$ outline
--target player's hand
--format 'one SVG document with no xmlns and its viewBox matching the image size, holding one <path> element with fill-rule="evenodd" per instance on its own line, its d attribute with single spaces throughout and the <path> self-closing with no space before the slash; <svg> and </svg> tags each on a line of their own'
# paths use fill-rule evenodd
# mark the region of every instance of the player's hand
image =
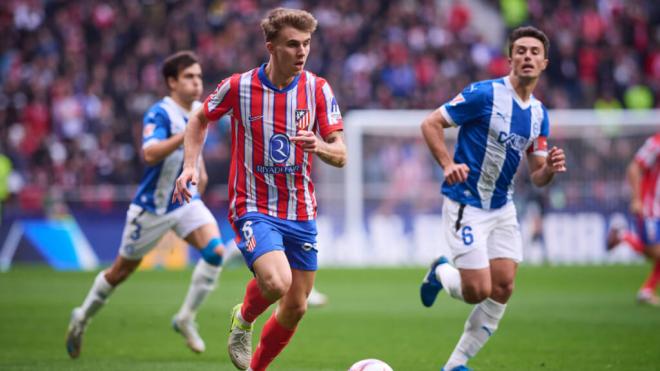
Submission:
<svg viewBox="0 0 660 371">
<path fill-rule="evenodd" d="M 449 185 L 453 185 L 453 184 L 465 182 L 467 179 L 469 171 L 469 167 L 465 164 L 459 163 L 460 164 L 453 163 L 444 169 L 444 176 L 445 180 Z"/>
<path fill-rule="evenodd" d="M 553 146 L 548 153 L 548 155 L 546 158 L 546 164 L 551 173 L 558 173 L 567 171 L 566 166 L 565 155 L 563 150 L 554 146 Z"/>
<path fill-rule="evenodd" d="M 317 136 L 313 132 L 306 130 L 299 130 L 296 136 L 290 137 L 290 140 L 295 143 L 300 143 L 302 148 L 305 152 L 316 153 L 319 149 L 319 140 Z"/>
<path fill-rule="evenodd" d="M 639 199 L 632 199 L 630 203 L 630 210 L 631 214 L 639 216 L 642 215 L 643 207 L 642 201 Z"/>
<path fill-rule="evenodd" d="M 192 193 L 188 186 L 188 182 L 192 185 L 197 185 L 198 183 L 197 175 L 194 167 L 184 167 L 184 168 L 181 174 L 177 179 L 175 184 L 175 188 L 173 193 L 172 202 L 177 201 L 181 204 L 190 202 L 192 197 Z"/>
</svg>

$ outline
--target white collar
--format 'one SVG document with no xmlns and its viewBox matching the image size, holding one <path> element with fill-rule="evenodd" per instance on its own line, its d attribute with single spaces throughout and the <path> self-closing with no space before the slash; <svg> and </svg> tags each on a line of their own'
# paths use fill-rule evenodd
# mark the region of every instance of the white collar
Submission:
<svg viewBox="0 0 660 371">
<path fill-rule="evenodd" d="M 511 90 L 512 95 L 514 99 L 522 109 L 526 109 L 530 107 L 532 102 L 534 98 L 532 94 L 530 97 L 526 102 L 522 100 L 522 99 L 515 90 L 511 83 L 510 78 L 508 75 L 503 78 L 506 87 Z"/>
</svg>

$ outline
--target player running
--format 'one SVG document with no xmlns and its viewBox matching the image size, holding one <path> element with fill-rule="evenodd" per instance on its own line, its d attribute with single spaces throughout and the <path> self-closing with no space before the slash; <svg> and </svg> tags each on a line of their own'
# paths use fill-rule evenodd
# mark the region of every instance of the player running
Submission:
<svg viewBox="0 0 660 371">
<path fill-rule="evenodd" d="M 180 52 L 168 57 L 163 64 L 162 73 L 169 90 L 169 95 L 153 105 L 146 113 L 143 120 L 143 155 L 147 165 L 140 185 L 128 211 L 118 256 L 110 268 L 99 273 L 81 306 L 75 308 L 72 313 L 66 339 L 67 352 L 71 358 L 77 358 L 80 354 L 83 336 L 90 319 L 105 303 L 116 287 L 133 273 L 145 255 L 152 249 L 168 230 L 172 230 L 180 237 L 199 250 L 202 256 L 194 269 L 190 286 L 181 308 L 172 321 L 174 329 L 184 337 L 191 350 L 202 353 L 205 349 L 205 343 L 198 333 L 195 317 L 200 305 L 216 285 L 221 271 L 223 247 L 221 243 L 219 229 L 214 217 L 198 196 L 207 184 L 207 175 L 202 158 L 198 153 L 191 162 L 191 170 L 199 180 L 198 187 L 191 187 L 189 191 L 191 202 L 184 205 L 171 201 L 176 178 L 181 172 L 184 154 L 183 147 L 184 133 L 190 112 L 201 106 L 200 98 L 202 91 L 202 70 L 195 55 L 191 52 Z"/>
<path fill-rule="evenodd" d="M 630 211 L 634 218 L 634 231 L 613 228 L 608 234 L 607 248 L 611 249 L 623 241 L 627 242 L 634 250 L 650 258 L 653 262 L 653 269 L 637 294 L 638 301 L 643 304 L 660 305 L 660 298 L 656 295 L 656 290 L 660 276 L 660 132 L 647 139 L 643 145 L 638 151 L 628 167 L 627 178 L 631 191 Z"/>
<path fill-rule="evenodd" d="M 192 195 L 188 186 L 198 183 L 194 168 L 209 122 L 229 113 L 232 119 L 232 161 L 229 180 L 230 219 L 240 237 L 238 245 L 255 277 L 248 283 L 243 303 L 234 306 L 228 343 L 229 357 L 238 369 L 264 370 L 289 342 L 307 308 L 306 300 L 313 286 L 317 264 L 316 225 L 315 221 L 317 206 L 311 175 L 313 154 L 332 166 L 343 167 L 346 161 L 346 149 L 343 139 L 343 122 L 331 86 L 323 79 L 303 69 L 310 51 L 311 35 L 316 29 L 317 21 L 310 13 L 300 10 L 278 8 L 270 11 L 261 23 L 270 57 L 268 62 L 255 69 L 226 78 L 192 116 L 186 130 L 184 170 L 177 180 L 176 198 L 189 201 Z M 252 356 L 251 338 L 255 319 L 279 299 L 279 304 L 264 326 L 258 346 Z"/>
<path fill-rule="evenodd" d="M 549 127 L 547 111 L 532 93 L 548 63 L 549 38 L 541 31 L 532 27 L 522 27 L 514 30 L 509 36 L 510 74 L 503 78 L 471 84 L 453 99 L 430 114 L 421 125 L 423 135 L 432 154 L 444 170 L 445 180 L 442 187 L 444 202 L 442 214 L 444 242 L 451 248 L 454 268 L 444 256 L 434 261 L 421 286 L 421 299 L 424 306 L 431 307 L 440 289 L 445 288 L 450 296 L 470 304 L 476 304 L 466 323 L 464 332 L 443 370 L 467 370 L 467 361 L 476 355 L 496 329 L 512 293 L 517 267 L 522 258 L 522 242 L 514 204 L 512 200 L 513 178 L 523 155 L 527 155 L 531 179 L 536 186 L 546 186 L 557 172 L 566 172 L 564 152 L 556 147 L 546 150 Z M 444 128 L 459 127 L 458 140 L 453 158 L 449 155 L 444 139 Z"/>
</svg>

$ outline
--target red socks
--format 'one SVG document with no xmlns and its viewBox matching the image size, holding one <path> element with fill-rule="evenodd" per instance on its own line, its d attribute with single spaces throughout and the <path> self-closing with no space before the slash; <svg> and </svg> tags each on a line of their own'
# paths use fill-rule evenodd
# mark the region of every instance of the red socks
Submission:
<svg viewBox="0 0 660 371">
<path fill-rule="evenodd" d="M 642 286 L 642 289 L 647 289 L 653 291 L 655 291 L 657 284 L 660 279 L 660 260 L 655 260 L 653 268 L 649 276 Z"/>
<path fill-rule="evenodd" d="M 628 231 L 627 231 L 622 233 L 621 239 L 627 243 L 637 252 L 641 254 L 643 254 L 644 250 L 644 245 L 640 238 L 633 233 Z"/>
<path fill-rule="evenodd" d="M 255 277 L 248 284 L 246 288 L 246 292 L 241 310 L 241 317 L 247 322 L 251 323 L 273 303 L 265 298 L 262 294 Z"/>
<path fill-rule="evenodd" d="M 275 312 L 273 314 L 268 320 L 264 326 L 259 344 L 254 352 L 250 367 L 254 371 L 264 371 L 266 368 L 272 361 L 286 346 L 294 334 L 296 329 L 287 329 L 278 323 Z"/>
</svg>

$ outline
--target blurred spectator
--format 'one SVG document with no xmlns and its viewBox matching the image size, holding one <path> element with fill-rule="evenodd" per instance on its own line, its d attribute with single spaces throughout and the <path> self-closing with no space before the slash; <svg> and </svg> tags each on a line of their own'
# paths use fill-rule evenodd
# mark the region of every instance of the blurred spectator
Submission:
<svg viewBox="0 0 660 371">
<path fill-rule="evenodd" d="M 264 42 L 257 25 L 266 10 L 280 4 L 276 1 L 229 1 L 209 0 L 171 1 L 95 0 L 81 1 L 10 0 L 0 3 L 0 125 L 0 143 L 30 193 L 25 200 L 34 200 L 50 186 L 59 185 L 65 192 L 80 192 L 82 186 L 104 184 L 116 185 L 135 184 L 140 175 L 139 139 L 142 111 L 165 93 L 158 76 L 162 59 L 175 50 L 191 48 L 199 54 L 205 72 L 206 92 L 210 92 L 220 80 L 245 65 L 257 65 L 266 60 L 265 49 L 253 47 Z M 325 2 L 301 0 L 286 2 L 286 6 L 299 6 L 313 12 L 320 22 L 308 65 L 309 70 L 327 77 L 344 109 L 369 108 L 433 109 L 451 98 L 450 93 L 461 89 L 470 81 L 498 77 L 508 73 L 508 64 L 504 40 L 490 41 L 488 27 L 476 27 L 484 13 L 503 19 L 507 28 L 530 22 L 546 31 L 552 42 L 548 73 L 539 86 L 538 95 L 552 108 L 582 108 L 609 106 L 623 101 L 626 108 L 647 108 L 657 105 L 660 86 L 660 3 L 652 0 L 562 0 L 552 1 L 482 0 L 477 7 L 474 1 L 400 0 L 385 1 L 337 0 L 330 6 Z M 225 135 L 218 135 L 207 147 L 212 168 L 228 168 L 229 152 Z M 222 183 L 224 175 L 212 176 L 210 187 Z"/>
</svg>

